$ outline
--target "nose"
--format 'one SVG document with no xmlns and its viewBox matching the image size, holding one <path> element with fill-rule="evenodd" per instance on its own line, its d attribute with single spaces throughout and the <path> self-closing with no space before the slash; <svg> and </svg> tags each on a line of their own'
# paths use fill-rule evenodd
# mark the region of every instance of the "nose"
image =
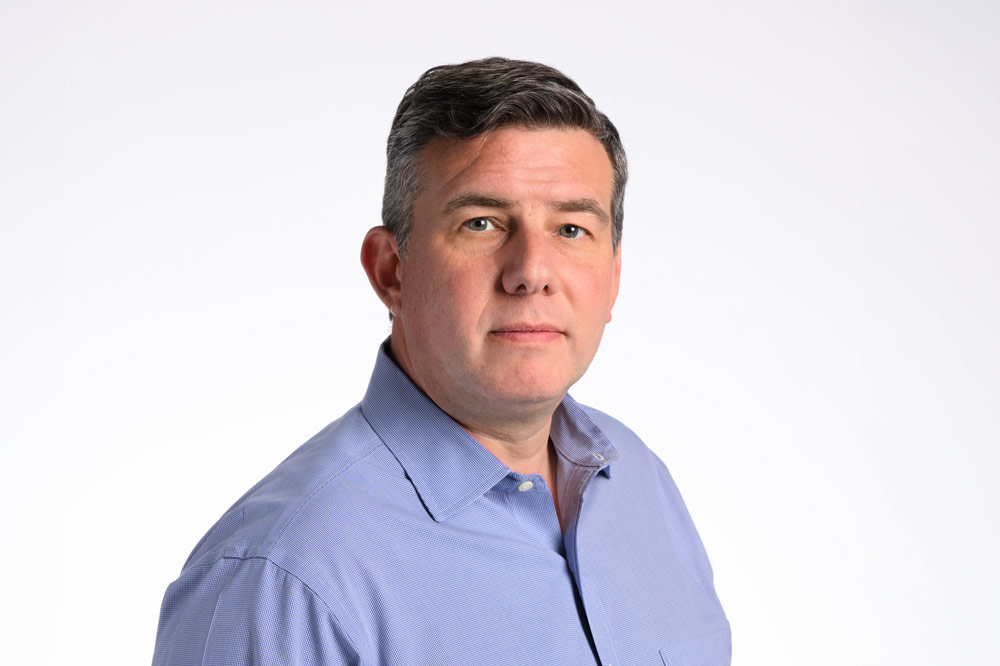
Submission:
<svg viewBox="0 0 1000 666">
<path fill-rule="evenodd" d="M 546 232 L 542 230 L 521 229 L 513 235 L 504 248 L 501 280 L 504 291 L 511 295 L 551 294 L 557 292 L 560 288 L 558 276 L 555 266 L 554 247 Z"/>
</svg>

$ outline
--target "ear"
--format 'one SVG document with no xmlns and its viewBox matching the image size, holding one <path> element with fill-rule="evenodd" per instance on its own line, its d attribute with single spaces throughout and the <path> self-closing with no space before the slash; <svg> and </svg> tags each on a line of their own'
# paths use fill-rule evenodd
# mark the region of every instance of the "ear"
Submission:
<svg viewBox="0 0 1000 666">
<path fill-rule="evenodd" d="M 607 317 L 607 324 L 612 320 L 612 310 L 617 298 L 620 284 L 621 261 L 622 253 L 622 244 L 620 239 L 614 259 L 614 265 L 613 269 L 611 297 Z"/>
<path fill-rule="evenodd" d="M 395 235 L 384 226 L 375 226 L 367 232 L 361 248 L 361 263 L 376 294 L 394 316 L 398 316 L 400 312 L 401 284 L 399 277 L 400 260 Z"/>
</svg>

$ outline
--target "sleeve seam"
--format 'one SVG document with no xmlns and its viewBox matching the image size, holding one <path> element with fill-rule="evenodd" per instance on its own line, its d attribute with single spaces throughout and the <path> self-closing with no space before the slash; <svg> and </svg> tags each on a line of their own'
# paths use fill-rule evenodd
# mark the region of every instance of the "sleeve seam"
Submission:
<svg viewBox="0 0 1000 666">
<path fill-rule="evenodd" d="M 369 456 L 382 445 L 380 439 L 367 451 L 357 457 L 348 464 L 342 469 L 325 480 L 310 493 L 288 517 L 281 526 L 281 528 L 273 538 L 268 538 L 264 558 L 273 564 L 269 557 L 270 553 L 275 549 L 278 543 L 304 508 L 325 488 L 336 479 L 345 473 L 354 466 Z"/>
<path fill-rule="evenodd" d="M 286 568 L 278 564 L 265 555 L 259 555 L 243 557 L 222 555 L 211 564 L 216 564 L 223 560 L 234 560 L 238 561 L 261 560 L 267 565 L 273 567 L 287 576 L 295 580 L 316 599 L 319 600 L 332 618 L 337 627 L 341 630 L 351 649 L 357 657 L 357 666 L 363 666 L 363 659 L 354 640 L 350 635 L 345 626 L 328 602 L 305 581 L 300 577 Z M 209 628 L 209 634 L 215 623 L 215 614 L 218 609 L 218 599 Z M 201 663 L 204 664 L 205 656 L 203 652 Z M 234 571 L 229 581 L 237 573 Z M 207 650 L 207 641 L 205 647 Z"/>
</svg>

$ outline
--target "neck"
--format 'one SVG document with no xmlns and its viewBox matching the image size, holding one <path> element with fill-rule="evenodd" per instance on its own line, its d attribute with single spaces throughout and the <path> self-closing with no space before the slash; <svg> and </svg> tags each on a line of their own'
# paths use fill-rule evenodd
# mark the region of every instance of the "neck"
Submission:
<svg viewBox="0 0 1000 666">
<path fill-rule="evenodd" d="M 485 448 L 511 469 L 522 474 L 540 474 L 547 478 L 550 466 L 549 447 L 549 434 L 551 423 L 551 416 L 542 424 L 518 424 L 522 427 L 501 429 L 460 423 L 465 430 Z"/>
<path fill-rule="evenodd" d="M 543 427 L 526 438 L 512 438 L 510 434 L 499 436 L 495 433 L 481 432 L 463 425 L 462 427 L 485 448 L 509 468 L 521 474 L 538 474 L 543 478 L 549 490 L 560 526 L 563 529 L 563 519 L 560 507 L 556 472 L 557 466 L 555 449 L 549 439 L 551 415 Z"/>
</svg>

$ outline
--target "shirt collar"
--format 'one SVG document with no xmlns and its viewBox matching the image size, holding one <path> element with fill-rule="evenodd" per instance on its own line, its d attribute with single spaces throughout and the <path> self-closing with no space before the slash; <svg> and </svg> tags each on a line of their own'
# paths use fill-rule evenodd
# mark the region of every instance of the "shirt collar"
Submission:
<svg viewBox="0 0 1000 666">
<path fill-rule="evenodd" d="M 431 516 L 438 522 L 444 521 L 482 495 L 512 471 L 473 438 L 414 384 L 388 354 L 388 338 L 380 348 L 369 385 L 361 404 L 362 414 L 403 468 Z M 558 451 L 576 465 L 599 468 L 610 477 L 609 463 L 618 457 L 615 448 L 579 405 L 567 395 L 554 413 L 550 437 Z"/>
<path fill-rule="evenodd" d="M 610 464 L 618 458 L 617 450 L 604 433 L 590 418 L 579 404 L 568 393 L 554 413 L 550 431 L 550 438 L 558 452 L 576 466 L 595 468 L 610 479 L 611 473 Z"/>
</svg>

